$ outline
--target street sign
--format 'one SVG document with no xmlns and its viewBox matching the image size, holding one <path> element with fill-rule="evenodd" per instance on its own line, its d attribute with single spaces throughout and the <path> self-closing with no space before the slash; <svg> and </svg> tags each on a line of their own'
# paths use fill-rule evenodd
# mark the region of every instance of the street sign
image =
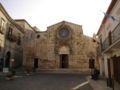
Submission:
<svg viewBox="0 0 120 90">
<path fill-rule="evenodd" d="M 9 69 L 7 68 L 3 68 L 3 72 L 6 73 L 10 72 L 9 71 Z"/>
</svg>

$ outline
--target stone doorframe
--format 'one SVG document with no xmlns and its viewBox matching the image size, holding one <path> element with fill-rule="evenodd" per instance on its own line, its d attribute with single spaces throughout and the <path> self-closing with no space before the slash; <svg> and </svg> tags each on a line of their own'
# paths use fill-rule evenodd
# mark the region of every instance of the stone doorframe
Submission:
<svg viewBox="0 0 120 90">
<path fill-rule="evenodd" d="M 59 53 L 58 51 L 59 55 L 59 64 L 60 68 L 68 68 L 69 66 L 69 57 L 70 51 L 69 47 L 65 46 L 61 46 L 59 49 Z"/>
</svg>

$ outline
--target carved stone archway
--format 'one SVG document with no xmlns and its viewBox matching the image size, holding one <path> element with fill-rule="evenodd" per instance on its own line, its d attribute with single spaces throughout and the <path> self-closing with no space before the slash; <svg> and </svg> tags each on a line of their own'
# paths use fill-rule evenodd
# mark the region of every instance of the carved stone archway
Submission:
<svg viewBox="0 0 120 90">
<path fill-rule="evenodd" d="M 59 54 L 70 54 L 70 50 L 69 47 L 63 46 L 59 48 Z"/>
</svg>

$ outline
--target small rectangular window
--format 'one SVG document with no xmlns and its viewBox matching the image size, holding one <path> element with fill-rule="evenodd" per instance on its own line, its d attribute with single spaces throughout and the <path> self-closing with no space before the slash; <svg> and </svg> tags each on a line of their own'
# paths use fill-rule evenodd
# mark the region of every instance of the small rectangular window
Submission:
<svg viewBox="0 0 120 90">
<path fill-rule="evenodd" d="M 1 19 L 0 24 L 0 33 L 2 33 L 3 34 L 5 30 L 5 21 L 2 17 Z"/>
<path fill-rule="evenodd" d="M 18 34 L 17 45 L 21 45 L 21 37 L 20 33 Z"/>
<path fill-rule="evenodd" d="M 2 42 L 0 39 L 0 53 L 2 49 L 2 44 L 1 46 Z"/>
<path fill-rule="evenodd" d="M 12 34 L 13 29 L 10 27 L 9 26 L 8 32 L 8 36 L 11 36 Z"/>
<path fill-rule="evenodd" d="M 0 51 L 1 53 L 2 48 L 0 45 Z"/>
</svg>

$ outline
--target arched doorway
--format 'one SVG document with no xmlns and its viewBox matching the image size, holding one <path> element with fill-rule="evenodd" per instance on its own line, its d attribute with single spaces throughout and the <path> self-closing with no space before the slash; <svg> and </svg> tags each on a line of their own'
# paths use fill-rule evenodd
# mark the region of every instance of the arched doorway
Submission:
<svg viewBox="0 0 120 90">
<path fill-rule="evenodd" d="M 69 48 L 65 46 L 62 46 L 59 50 L 60 63 L 59 64 L 60 68 L 68 68 L 69 66 Z"/>
<path fill-rule="evenodd" d="M 11 53 L 9 51 L 6 53 L 5 62 L 5 67 L 10 67 L 10 61 Z"/>
</svg>

